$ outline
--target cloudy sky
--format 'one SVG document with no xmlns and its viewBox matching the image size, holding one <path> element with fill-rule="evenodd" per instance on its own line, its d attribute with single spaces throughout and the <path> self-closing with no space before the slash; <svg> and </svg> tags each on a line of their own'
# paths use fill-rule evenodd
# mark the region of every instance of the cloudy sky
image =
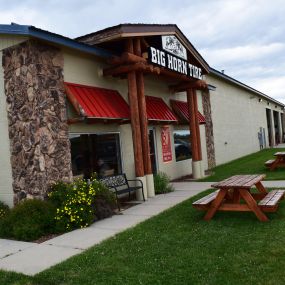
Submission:
<svg viewBox="0 0 285 285">
<path fill-rule="evenodd" d="M 178 1 L 162 0 L 143 1 L 131 0 L 18 0 L 12 1 L 0 0 L 0 22 L 4 24 L 15 23 L 31 25 L 70 37 L 74 37 L 89 33 L 103 28 L 121 23 L 157 23 L 161 24 L 176 23 L 210 65 L 219 70 L 225 69 L 225 73 L 285 103 L 285 94 L 283 86 L 285 82 L 285 0 L 279 0 L 197 0 L 182 0 Z"/>
</svg>

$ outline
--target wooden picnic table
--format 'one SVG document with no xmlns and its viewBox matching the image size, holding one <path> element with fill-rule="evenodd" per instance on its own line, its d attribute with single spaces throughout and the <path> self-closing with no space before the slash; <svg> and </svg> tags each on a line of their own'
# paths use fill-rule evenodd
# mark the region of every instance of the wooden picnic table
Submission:
<svg viewBox="0 0 285 285">
<path fill-rule="evenodd" d="M 268 221 L 268 219 L 264 212 L 275 212 L 277 209 L 279 200 L 283 198 L 285 190 L 274 190 L 269 193 L 261 183 L 265 176 L 264 174 L 257 174 L 255 175 L 236 175 L 228 178 L 218 183 L 213 184 L 212 187 L 220 189 L 200 199 L 192 204 L 195 208 L 208 211 L 203 219 L 210 220 L 215 215 L 216 211 L 252 211 L 261 222 Z M 252 193 L 252 189 L 255 185 L 258 193 Z M 258 204 L 257 201 L 261 201 Z"/>
<path fill-rule="evenodd" d="M 275 158 L 276 159 L 266 161 L 265 164 L 271 171 L 277 168 L 278 167 L 285 167 L 285 152 L 277 152 L 274 154 Z"/>
</svg>

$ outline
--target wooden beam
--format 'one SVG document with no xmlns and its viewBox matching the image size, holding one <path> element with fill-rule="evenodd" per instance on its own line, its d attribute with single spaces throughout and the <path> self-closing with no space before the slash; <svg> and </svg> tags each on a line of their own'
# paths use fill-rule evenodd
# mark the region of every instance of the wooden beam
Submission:
<svg viewBox="0 0 285 285">
<path fill-rule="evenodd" d="M 124 52 L 120 57 L 116 56 L 111 57 L 108 61 L 109 64 L 117 65 L 128 64 L 133 63 L 142 62 L 146 63 L 147 61 L 146 59 L 140 56 L 135 55 L 127 52 Z"/>
<path fill-rule="evenodd" d="M 199 161 L 199 156 L 197 142 L 197 130 L 195 125 L 196 123 L 194 104 L 193 95 L 193 91 L 192 89 L 188 89 L 187 92 L 187 99 L 189 115 L 189 124 L 190 136 L 190 140 L 192 151 L 192 157 L 193 161 Z"/>
<path fill-rule="evenodd" d="M 160 74 L 160 68 L 143 62 L 138 62 L 134 64 L 124 65 L 113 67 L 107 68 L 103 70 L 103 75 L 106 76 L 121 76 L 130 72 L 135 71 L 140 71 L 146 73 L 153 73 Z"/>
<path fill-rule="evenodd" d="M 130 71 L 128 74 L 128 94 L 130 110 L 131 120 L 132 133 L 134 153 L 135 167 L 136 177 L 144 177 L 144 166 L 142 149 L 141 138 L 141 132 L 139 116 L 138 98 L 137 93 L 137 88 L 136 75 L 135 71 Z M 126 39 L 126 52 L 132 53 L 134 52 L 133 41 L 130 39 Z"/>
<path fill-rule="evenodd" d="M 146 106 L 145 96 L 144 81 L 144 76 L 142 72 L 137 70 L 136 74 L 137 90 L 138 97 L 139 115 L 141 131 L 141 135 L 142 149 L 144 165 L 144 174 L 152 174 L 152 169 L 150 155 L 150 151 L 148 133 L 148 124 Z M 141 55 L 141 43 L 139 38 L 138 38 L 134 40 L 134 53 L 139 56 Z"/>
<path fill-rule="evenodd" d="M 207 83 L 203 80 L 198 80 L 192 79 L 192 82 L 184 82 L 174 85 L 169 86 L 169 90 L 172 92 L 180 92 L 185 91 L 188 89 L 204 90 L 208 88 L 207 85 Z"/>
<path fill-rule="evenodd" d="M 162 67 L 160 67 L 160 74 L 180 81 L 192 82 L 193 80 L 193 79 L 187 76 L 177 72 L 166 69 Z"/>
<path fill-rule="evenodd" d="M 147 69 L 147 65 L 146 64 L 142 62 L 138 62 L 138 63 L 126 65 L 123 65 L 115 67 L 107 68 L 103 70 L 103 75 L 106 76 L 116 76 L 139 70 L 145 70 Z"/>
<path fill-rule="evenodd" d="M 197 97 L 196 90 L 192 89 L 192 93 L 193 99 L 195 119 L 196 135 L 197 142 L 198 158 L 199 161 L 202 160 L 201 140 L 200 135 L 200 128 L 198 118 L 198 108 Z"/>
<path fill-rule="evenodd" d="M 147 42 L 144 37 L 142 38 L 141 39 L 141 45 L 143 50 L 147 50 L 149 47 L 150 46 Z"/>
</svg>

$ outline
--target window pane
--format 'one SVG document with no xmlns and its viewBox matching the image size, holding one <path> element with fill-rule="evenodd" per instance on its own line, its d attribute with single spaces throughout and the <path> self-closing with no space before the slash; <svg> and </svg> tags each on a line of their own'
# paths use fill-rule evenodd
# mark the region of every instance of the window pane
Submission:
<svg viewBox="0 0 285 285">
<path fill-rule="evenodd" d="M 190 131 L 186 130 L 181 130 L 183 131 L 175 131 L 173 132 L 174 136 L 174 140 L 175 150 L 176 161 L 180 161 L 192 158 L 192 151 L 190 141 Z"/>
<path fill-rule="evenodd" d="M 110 175 L 117 174 L 122 172 L 121 166 L 120 145 L 119 134 L 71 134 L 70 137 L 71 146 L 72 166 L 73 176 L 81 176 L 85 178 L 89 178 L 95 172 L 100 176 L 105 176 Z"/>
</svg>

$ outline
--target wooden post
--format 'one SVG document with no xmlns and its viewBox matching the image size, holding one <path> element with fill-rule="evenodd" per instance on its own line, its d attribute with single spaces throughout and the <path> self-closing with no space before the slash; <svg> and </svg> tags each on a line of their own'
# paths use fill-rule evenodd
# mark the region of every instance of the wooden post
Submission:
<svg viewBox="0 0 285 285">
<path fill-rule="evenodd" d="M 187 99 L 189 115 L 189 122 L 190 136 L 190 140 L 192 151 L 192 160 L 195 161 L 199 161 L 199 157 L 197 141 L 197 135 L 196 120 L 194 104 L 193 90 L 192 89 L 188 89 L 187 92 Z"/>
<path fill-rule="evenodd" d="M 198 108 L 197 97 L 196 90 L 192 89 L 192 94 L 193 98 L 195 119 L 196 135 L 197 143 L 198 159 L 199 161 L 202 160 L 201 140 L 200 135 L 200 130 L 198 118 Z"/>
<path fill-rule="evenodd" d="M 134 151 L 135 167 L 136 177 L 144 177 L 144 168 L 142 152 L 141 135 L 140 123 L 139 118 L 139 110 L 138 105 L 137 88 L 136 75 L 135 71 L 133 71 L 128 73 L 128 94 L 130 109 L 131 120 L 132 134 Z M 129 38 L 126 42 L 126 51 L 132 53 L 134 52 L 133 44 L 133 40 Z"/>
<path fill-rule="evenodd" d="M 138 71 L 137 70 L 136 75 L 137 89 L 138 101 L 141 132 L 141 137 L 143 156 L 144 168 L 144 172 L 147 176 L 147 174 L 152 174 L 152 170 L 150 156 L 149 144 L 148 131 L 148 124 L 146 106 L 145 96 L 144 83 L 144 76 L 142 72 Z M 141 56 L 141 43 L 140 38 L 136 38 L 134 41 L 134 54 L 137 56 Z"/>
</svg>

